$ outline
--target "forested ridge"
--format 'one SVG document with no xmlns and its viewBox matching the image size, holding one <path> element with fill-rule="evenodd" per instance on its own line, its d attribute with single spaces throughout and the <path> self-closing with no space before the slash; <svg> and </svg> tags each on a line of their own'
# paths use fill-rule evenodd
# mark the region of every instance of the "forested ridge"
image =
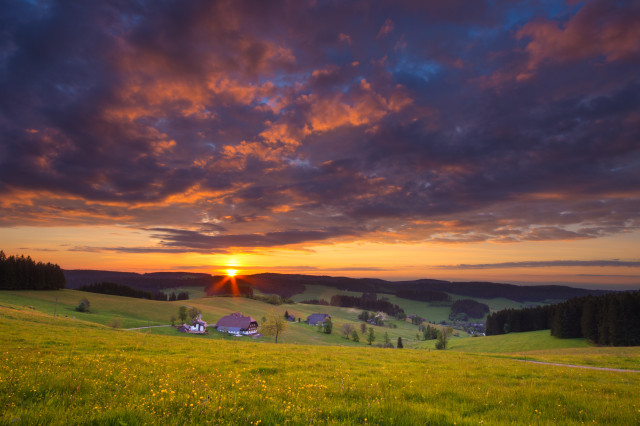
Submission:
<svg viewBox="0 0 640 426">
<path fill-rule="evenodd" d="M 65 288 L 66 283 L 64 274 L 61 268 L 56 264 L 34 261 L 30 256 L 24 257 L 24 255 L 7 257 L 3 251 L 0 251 L 0 289 L 5 290 L 55 290 Z"/>
<path fill-rule="evenodd" d="M 103 294 L 115 295 L 127 297 L 164 301 L 189 300 L 189 292 L 181 292 L 177 293 L 173 292 L 170 295 L 164 292 L 156 291 L 155 292 L 135 289 L 128 286 L 110 282 L 103 282 L 82 286 L 77 290 L 88 292 Z"/>
</svg>

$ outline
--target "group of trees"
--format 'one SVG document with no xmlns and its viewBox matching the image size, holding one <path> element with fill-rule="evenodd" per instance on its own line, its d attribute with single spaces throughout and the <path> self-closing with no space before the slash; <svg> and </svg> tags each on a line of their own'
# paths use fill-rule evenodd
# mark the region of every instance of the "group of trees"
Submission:
<svg viewBox="0 0 640 426">
<path fill-rule="evenodd" d="M 184 323 L 189 319 L 193 321 L 197 316 L 201 314 L 200 310 L 198 308 L 185 306 L 186 305 L 183 305 L 178 308 L 178 317 L 182 323 Z M 173 319 L 172 317 L 172 321 L 173 323 Z"/>
<path fill-rule="evenodd" d="M 378 311 L 397 317 L 398 315 L 406 317 L 404 310 L 397 305 L 393 304 L 387 300 L 382 299 L 378 299 L 376 293 L 363 293 L 361 297 L 342 295 L 333 295 L 329 303 L 331 306 L 348 307 L 352 307 L 365 310 Z"/>
<path fill-rule="evenodd" d="M 562 338 L 584 337 L 597 344 L 613 346 L 640 346 L 640 291 L 611 293 L 600 296 L 590 296 L 575 298 L 553 306 L 550 317 L 550 327 L 552 335 Z"/>
<path fill-rule="evenodd" d="M 136 289 L 125 285 L 111 282 L 101 282 L 80 287 L 78 290 L 83 291 L 102 294 L 116 295 L 120 296 L 153 300 L 166 301 L 189 300 L 189 292 L 179 292 L 177 295 L 174 291 L 169 295 L 163 292 L 159 291 L 154 292 Z"/>
<path fill-rule="evenodd" d="M 613 346 L 635 346 L 640 345 L 640 291 L 610 293 L 598 296 L 589 296 L 574 298 L 558 304 L 517 310 L 512 309 L 499 311 L 488 316 L 486 324 L 486 335 L 501 334 L 509 332 L 530 331 L 544 329 L 550 329 L 552 335 L 561 338 L 569 338 L 584 337 L 597 344 Z"/>
<path fill-rule="evenodd" d="M 451 320 L 457 320 L 466 321 L 470 318 L 482 318 L 490 312 L 489 306 L 471 299 L 460 299 L 462 300 L 457 300 L 452 304 L 449 318 Z"/>
<path fill-rule="evenodd" d="M 487 335 L 494 335 L 512 332 L 520 332 L 541 330 L 550 328 L 549 323 L 552 305 L 545 305 L 543 306 L 532 307 L 521 309 L 507 309 L 495 312 L 488 315 L 485 326 Z"/>
<path fill-rule="evenodd" d="M 447 348 L 450 337 L 453 333 L 453 329 L 449 327 L 445 328 L 444 328 L 437 331 L 436 343 L 435 348 L 439 350 L 444 350 Z"/>
<path fill-rule="evenodd" d="M 363 311 L 358 315 L 358 319 L 359 319 L 365 322 L 370 322 L 378 326 L 382 326 L 384 325 L 384 321 L 381 314 L 371 313 L 370 314 L 367 310 Z"/>
<path fill-rule="evenodd" d="M 424 340 L 432 340 L 437 338 L 438 332 L 438 328 L 434 326 L 433 327 L 430 325 L 420 324 L 418 329 L 419 331 L 416 336 L 419 341 L 422 336 L 423 341 Z"/>
<path fill-rule="evenodd" d="M 419 316 L 415 314 L 413 314 L 410 319 L 411 319 L 411 323 L 415 325 L 420 325 L 424 322 L 426 322 L 426 319 Z"/>
<path fill-rule="evenodd" d="M 65 288 L 66 283 L 64 274 L 62 270 L 58 265 L 50 263 L 36 262 L 29 257 L 19 256 L 11 256 L 7 257 L 3 251 L 0 251 L 0 290 L 55 290 Z"/>
<path fill-rule="evenodd" d="M 328 306 L 329 304 L 329 302 L 324 299 L 311 299 L 307 300 L 304 300 L 299 303 L 308 304 L 319 305 Z"/>
</svg>

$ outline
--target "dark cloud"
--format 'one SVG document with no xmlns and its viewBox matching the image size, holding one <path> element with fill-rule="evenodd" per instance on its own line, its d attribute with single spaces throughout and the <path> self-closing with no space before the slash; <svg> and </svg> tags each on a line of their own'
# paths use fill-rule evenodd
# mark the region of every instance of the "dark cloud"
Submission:
<svg viewBox="0 0 640 426">
<path fill-rule="evenodd" d="M 361 231 L 351 228 L 334 228 L 319 230 L 303 230 L 295 229 L 257 234 L 211 235 L 204 234 L 199 232 L 181 229 L 159 228 L 151 228 L 152 238 L 160 240 L 160 245 L 164 247 L 178 247 L 197 250 L 223 250 L 227 248 L 243 248 L 274 247 L 321 241 L 348 236 L 358 236 Z"/>
<path fill-rule="evenodd" d="M 636 75 L 640 64 L 639 10 L 636 2 L 595 0 L 566 5 L 531 2 L 434 2 L 306 2 L 196 1 L 71 3 L 67 2 L 3 3 L 0 35 L 0 226 L 31 224 L 119 224 L 148 229 L 159 246 L 112 250 L 166 251 L 171 250 L 217 251 L 323 242 L 355 237 L 389 241 L 498 242 L 576 240 L 626 232 L 640 227 L 640 84 Z"/>
</svg>

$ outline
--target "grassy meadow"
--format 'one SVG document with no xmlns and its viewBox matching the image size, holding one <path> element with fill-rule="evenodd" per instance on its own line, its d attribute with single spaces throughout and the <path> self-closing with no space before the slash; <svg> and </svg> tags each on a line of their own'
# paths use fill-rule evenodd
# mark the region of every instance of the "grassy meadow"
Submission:
<svg viewBox="0 0 640 426">
<path fill-rule="evenodd" d="M 282 315 L 287 311 L 292 315 L 303 320 L 312 313 L 328 313 L 332 316 L 334 328 L 332 334 L 318 333 L 315 327 L 302 323 L 291 323 L 286 333 L 279 338 L 279 342 L 299 344 L 360 346 L 367 345 L 359 327 L 361 322 L 357 317 L 361 311 L 357 309 L 300 304 L 274 306 L 257 300 L 229 297 L 206 297 L 184 301 L 164 302 L 90 293 L 73 290 L 62 290 L 58 291 L 0 291 L 0 304 L 4 302 L 19 306 L 33 306 L 37 311 L 52 315 L 55 311 L 57 315 L 107 325 L 114 319 L 118 319 L 122 324 L 122 328 L 168 325 L 172 316 L 177 316 L 178 309 L 182 305 L 198 308 L 202 313 L 202 318 L 210 324 L 215 324 L 220 317 L 237 311 L 253 317 L 260 323 L 262 318 L 272 313 Z M 387 323 L 394 324 L 396 328 L 373 326 L 376 334 L 376 343 L 382 343 L 384 334 L 388 333 L 390 340 L 395 344 L 400 336 L 408 347 L 425 343 L 416 341 L 417 326 L 405 321 L 391 320 Z M 350 323 L 355 326 L 361 338 L 358 344 L 341 336 L 340 328 L 344 323 Z M 148 329 L 150 333 L 190 338 L 170 327 Z M 249 339 L 245 337 L 235 337 L 211 331 L 209 335 L 201 337 L 207 339 L 228 340 Z M 86 297 L 91 304 L 91 313 L 76 312 L 75 308 L 81 299 Z M 275 342 L 273 337 L 263 337 L 255 342 Z"/>
<path fill-rule="evenodd" d="M 439 323 L 441 321 L 449 321 L 450 307 L 451 303 L 445 303 L 439 302 L 433 303 L 411 300 L 387 294 L 379 294 L 379 297 L 384 297 L 390 302 L 399 306 L 408 314 L 416 314 L 428 321 Z M 299 302 L 304 300 L 321 299 L 330 300 L 332 296 L 338 294 L 359 297 L 363 294 L 359 292 L 348 291 L 320 285 L 306 285 L 305 292 L 291 296 L 294 301 Z M 509 299 L 501 298 L 488 299 L 450 294 L 452 301 L 463 299 L 471 299 L 488 305 L 492 311 L 496 311 L 510 308 L 517 309 L 530 305 L 537 305 L 540 303 L 532 302 L 519 303 Z M 477 320 L 484 320 L 486 317 Z"/>
<path fill-rule="evenodd" d="M 217 340 L 195 337 L 183 338 L 115 329 L 78 319 L 60 317 L 8 304 L 3 293 L 0 311 L 0 402 L 0 424 L 286 424 L 518 424 L 580 423 L 635 424 L 640 422 L 640 403 L 636 394 L 640 384 L 640 374 L 574 369 L 525 363 L 488 354 L 468 354 L 463 352 L 281 344 L 256 344 L 248 340 Z"/>
<path fill-rule="evenodd" d="M 511 333 L 504 335 L 490 336 L 460 339 L 451 340 L 450 350 L 466 352 L 481 353 L 514 353 L 553 349 L 580 348 L 590 347 L 591 346 L 586 339 L 582 338 L 566 339 L 559 339 L 551 336 L 549 330 L 539 330 L 539 331 L 516 333 Z"/>
</svg>

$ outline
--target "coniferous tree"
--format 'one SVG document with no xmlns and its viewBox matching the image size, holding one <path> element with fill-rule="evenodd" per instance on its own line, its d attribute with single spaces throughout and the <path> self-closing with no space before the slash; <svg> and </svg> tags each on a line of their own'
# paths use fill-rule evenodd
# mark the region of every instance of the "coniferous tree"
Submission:
<svg viewBox="0 0 640 426">
<path fill-rule="evenodd" d="M 371 327 L 368 328 L 368 333 L 367 340 L 370 346 L 375 340 L 375 332 L 373 328 Z"/>
</svg>

